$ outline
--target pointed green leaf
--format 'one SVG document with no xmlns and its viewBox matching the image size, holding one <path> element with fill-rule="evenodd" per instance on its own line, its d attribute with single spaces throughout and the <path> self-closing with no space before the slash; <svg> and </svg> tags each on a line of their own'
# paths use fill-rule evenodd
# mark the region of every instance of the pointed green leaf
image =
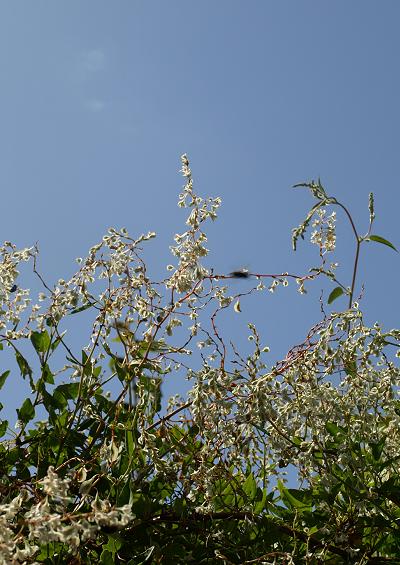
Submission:
<svg viewBox="0 0 400 565">
<path fill-rule="evenodd" d="M 0 437 L 3 437 L 7 430 L 8 425 L 8 421 L 7 420 L 3 420 L 0 424 Z"/>
<path fill-rule="evenodd" d="M 91 307 L 92 307 L 92 303 L 88 303 L 88 304 L 83 305 L 77 308 L 76 308 L 69 312 L 69 315 L 77 314 L 78 313 L 88 309 Z"/>
<path fill-rule="evenodd" d="M 55 350 L 61 342 L 62 338 L 65 333 L 64 331 L 63 334 L 55 339 L 56 340 L 52 342 L 50 347 L 51 351 L 55 351 Z"/>
<path fill-rule="evenodd" d="M 293 436 L 292 439 L 293 444 L 294 444 L 299 447 L 304 443 L 304 439 L 298 436 Z"/>
<path fill-rule="evenodd" d="M 26 398 L 20 409 L 17 410 L 18 416 L 18 417 L 22 422 L 26 423 L 33 419 L 33 418 L 35 414 L 35 410 L 30 399 Z"/>
<path fill-rule="evenodd" d="M 387 437 L 383 437 L 379 440 L 380 441 L 375 443 L 371 442 L 370 443 L 371 448 L 373 457 L 375 461 L 379 461 L 380 458 L 385 444 L 386 438 Z"/>
<path fill-rule="evenodd" d="M 44 406 L 49 413 L 54 413 L 54 410 L 62 410 L 65 406 L 65 402 L 62 402 L 58 401 L 56 396 L 51 394 L 47 392 L 45 388 L 43 387 L 42 391 L 41 389 L 41 394 Z"/>
<path fill-rule="evenodd" d="M 326 422 L 325 425 L 326 430 L 334 437 L 335 437 L 339 434 L 341 434 L 342 435 L 346 433 L 346 429 L 344 427 L 340 426 L 333 422 Z"/>
<path fill-rule="evenodd" d="M 245 494 L 249 497 L 250 501 L 254 500 L 257 493 L 257 485 L 253 474 L 251 473 L 250 473 L 244 482 L 242 487 Z"/>
<path fill-rule="evenodd" d="M 115 564 L 115 562 L 114 555 L 107 549 L 103 549 L 103 550 L 100 556 L 100 564 L 103 565 L 111 565 Z"/>
<path fill-rule="evenodd" d="M 220 507 L 220 509 L 228 507 L 230 507 L 235 504 L 235 502 L 237 498 L 237 494 L 235 490 L 232 485 L 233 484 L 227 483 L 227 486 L 220 492 L 218 498 L 220 499 L 218 500 Z"/>
<path fill-rule="evenodd" d="M 103 550 L 106 550 L 110 551 L 115 557 L 115 553 L 121 548 L 122 544 L 122 542 L 120 538 L 117 534 L 108 534 L 108 542 L 102 546 Z"/>
<path fill-rule="evenodd" d="M 48 349 L 50 345 L 51 340 L 49 335 L 47 331 L 45 330 L 41 332 L 32 332 L 31 337 L 31 341 L 37 353 L 45 353 Z"/>
<path fill-rule="evenodd" d="M 345 292 L 343 290 L 341 287 L 335 287 L 329 295 L 327 303 L 330 304 Z"/>
<path fill-rule="evenodd" d="M 16 350 L 15 352 L 15 356 L 22 375 L 25 378 L 26 375 L 32 376 L 32 370 L 29 365 L 25 358 L 22 356 L 20 352 Z"/>
<path fill-rule="evenodd" d="M 365 240 L 368 241 L 374 241 L 385 245 L 391 248 L 397 252 L 399 252 L 398 251 L 394 245 L 390 242 L 384 238 L 380 236 L 376 235 L 371 235 Z"/>
<path fill-rule="evenodd" d="M 338 426 L 338 425 L 333 422 L 326 422 L 325 425 L 326 430 L 333 436 L 335 436 L 343 430 Z"/>
<path fill-rule="evenodd" d="M 47 363 L 43 366 L 42 371 L 42 377 L 44 381 L 45 382 L 49 384 L 54 384 L 54 378 L 52 373 Z"/>
<path fill-rule="evenodd" d="M 3 437 L 5 434 L 7 430 L 8 426 L 8 421 L 6 420 L 2 420 L 0 424 L 0 437 Z"/>
<path fill-rule="evenodd" d="M 79 390 L 79 383 L 68 383 L 66 384 L 62 384 L 58 386 L 57 387 L 54 392 L 58 394 L 59 396 L 60 394 L 66 399 L 73 399 L 77 398 Z"/>
<path fill-rule="evenodd" d="M 257 500 L 256 504 L 254 506 L 254 513 L 256 514 L 260 514 L 265 508 L 267 501 L 267 489 L 263 489 L 261 499 Z"/>
<path fill-rule="evenodd" d="M 288 508 L 295 508 L 301 511 L 307 510 L 311 510 L 311 496 L 309 491 L 293 489 L 289 489 L 285 487 L 282 481 L 278 480 L 278 487 L 281 495 L 281 499 Z"/>
<path fill-rule="evenodd" d="M 6 371 L 0 375 L 0 390 L 3 387 L 7 378 L 10 373 L 10 370 L 8 370 Z"/>
</svg>

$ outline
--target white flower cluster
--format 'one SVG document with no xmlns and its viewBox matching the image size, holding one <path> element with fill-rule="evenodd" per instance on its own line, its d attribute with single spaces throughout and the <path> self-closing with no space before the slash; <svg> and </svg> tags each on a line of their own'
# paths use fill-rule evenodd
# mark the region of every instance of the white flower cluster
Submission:
<svg viewBox="0 0 400 565">
<path fill-rule="evenodd" d="M 64 316 L 78 307 L 94 304 L 100 307 L 103 314 L 109 319 L 119 319 L 123 309 L 131 305 L 132 289 L 139 289 L 146 283 L 142 263 L 138 255 L 138 247 L 141 242 L 154 238 L 156 233 L 150 232 L 133 241 L 123 227 L 120 231 L 110 227 L 107 235 L 103 237 L 102 241 L 91 248 L 86 259 L 79 259 L 80 269 L 68 282 L 60 279 L 49 297 L 50 303 L 48 310 L 44 313 L 36 315 L 37 322 L 43 324 L 44 320 L 49 318 L 57 322 Z M 99 293 L 99 283 L 104 278 L 107 282 L 105 291 Z M 91 285 L 94 289 L 94 293 L 91 292 Z M 102 321 L 104 325 L 104 315 Z"/>
<path fill-rule="evenodd" d="M 333 211 L 330 215 L 326 215 L 326 208 L 319 208 L 312 224 L 312 228 L 317 228 L 311 234 L 311 242 L 319 247 L 321 255 L 334 251 L 336 244 L 336 212 Z"/>
<path fill-rule="evenodd" d="M 131 523 L 134 518 L 132 514 L 130 505 L 115 508 L 107 501 L 97 497 L 90 503 L 91 511 L 83 513 L 79 511 L 82 501 L 76 499 L 71 511 L 70 505 L 74 499 L 69 492 L 70 479 L 60 479 L 53 468 L 49 467 L 47 475 L 41 482 L 45 496 L 38 502 L 26 491 L 22 491 L 19 495 L 8 503 L 0 505 L 0 565 L 6 565 L 22 563 L 36 554 L 41 545 L 54 541 L 60 542 L 67 545 L 72 553 L 80 545 L 90 539 L 94 539 L 101 527 L 108 526 L 122 528 Z"/>
<path fill-rule="evenodd" d="M 173 288 L 180 292 L 188 292 L 196 282 L 201 280 L 210 273 L 200 264 L 200 259 L 208 254 L 208 249 L 203 245 L 207 240 L 206 235 L 201 231 L 200 227 L 203 222 L 208 219 L 215 220 L 217 216 L 217 211 L 221 203 L 221 198 L 210 198 L 206 201 L 196 195 L 193 190 L 193 181 L 188 159 L 186 155 L 182 155 L 181 159 L 182 163 L 182 167 L 181 171 L 187 182 L 179 196 L 178 206 L 191 209 L 189 216 L 186 222 L 190 229 L 182 234 L 177 234 L 174 239 L 177 245 L 171 247 L 171 251 L 179 260 L 178 266 L 167 283 L 167 288 Z"/>
<path fill-rule="evenodd" d="M 360 310 L 354 309 L 338 314 L 334 314 L 314 331 L 312 343 L 310 337 L 301 345 L 288 354 L 287 358 L 267 372 L 260 358 L 260 348 L 256 345 L 255 354 L 247 359 L 240 372 L 231 372 L 206 366 L 194 376 L 196 383 L 189 395 L 192 400 L 191 412 L 194 421 L 202 431 L 204 458 L 192 478 L 192 488 L 205 491 L 204 503 L 209 509 L 216 497 L 206 495 L 213 480 L 209 465 L 209 454 L 214 451 L 216 459 L 229 449 L 230 464 L 236 464 L 238 469 L 245 468 L 250 454 L 254 465 L 269 466 L 271 478 L 290 463 L 296 466 L 302 479 L 312 483 L 316 476 L 320 477 L 320 461 L 314 457 L 314 452 L 326 450 L 332 439 L 331 430 L 347 430 L 335 454 L 335 465 L 357 468 L 360 477 L 368 477 L 368 452 L 371 458 L 372 444 L 385 443 L 384 458 L 400 471 L 400 464 L 397 459 L 400 445 L 400 415 L 398 410 L 400 383 L 400 370 L 383 353 L 386 341 L 394 338 L 391 332 L 383 333 L 379 325 L 372 328 L 364 326 Z M 356 437 L 365 450 L 357 459 L 353 445 Z M 378 483 L 386 478 L 387 471 L 382 461 L 382 475 L 374 478 Z M 253 326 L 252 341 L 257 341 L 257 334 Z M 216 465 L 215 472 L 221 473 L 221 466 Z M 330 482 L 333 474 L 327 474 Z"/>
<path fill-rule="evenodd" d="M 19 272 L 18 268 L 20 263 L 30 261 L 36 254 L 36 248 L 26 248 L 19 251 L 15 245 L 7 241 L 0 248 L 0 331 L 12 326 L 16 327 L 20 322 L 24 313 L 27 309 L 30 303 L 29 294 L 29 290 L 25 290 L 18 287 L 17 283 L 17 279 Z M 18 338 L 19 334 L 13 330 L 8 329 L 8 336 Z"/>
</svg>

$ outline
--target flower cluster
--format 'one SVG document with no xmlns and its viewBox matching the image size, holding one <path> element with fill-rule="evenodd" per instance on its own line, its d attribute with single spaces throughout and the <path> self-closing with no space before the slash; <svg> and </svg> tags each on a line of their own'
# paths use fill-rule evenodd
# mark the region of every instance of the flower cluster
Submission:
<svg viewBox="0 0 400 565">
<path fill-rule="evenodd" d="M 326 208 L 319 208 L 312 223 L 312 227 L 316 228 L 311 234 L 311 242 L 319 247 L 321 255 L 334 251 L 336 243 L 336 232 L 335 228 L 336 218 L 336 212 L 334 211 L 328 216 L 326 212 Z"/>
<path fill-rule="evenodd" d="M 208 254 L 208 250 L 204 245 L 207 240 L 205 233 L 199 227 L 208 219 L 215 220 L 217 216 L 217 211 L 221 203 L 221 198 L 210 198 L 206 201 L 195 194 L 193 190 L 193 179 L 188 159 L 186 155 L 182 155 L 181 159 L 182 163 L 182 167 L 181 172 L 186 179 L 186 183 L 179 197 L 178 205 L 183 208 L 188 208 L 191 210 L 186 222 L 190 229 L 182 234 L 178 234 L 174 237 L 176 245 L 171 247 L 172 254 L 179 259 L 179 264 L 166 285 L 170 288 L 174 288 L 179 292 L 188 292 L 196 282 L 201 280 L 210 273 L 201 265 L 200 260 Z"/>
<path fill-rule="evenodd" d="M 0 564 L 4 565 L 24 563 L 38 552 L 40 545 L 55 541 L 68 545 L 73 550 L 90 539 L 94 539 L 102 527 L 124 528 L 134 520 L 130 505 L 120 507 L 113 507 L 108 500 L 102 500 L 97 496 L 90 502 L 90 510 L 86 512 L 73 511 L 73 508 L 79 509 L 85 501 L 85 497 L 78 501 L 69 491 L 71 479 L 61 479 L 51 466 L 46 477 L 41 481 L 44 497 L 40 497 L 39 503 L 25 490 L 8 503 L 0 505 Z"/>
<path fill-rule="evenodd" d="M 5 242 L 0 248 L 0 331 L 7 330 L 7 334 L 11 337 L 18 337 L 23 335 L 16 332 L 15 330 L 30 304 L 29 294 L 29 290 L 25 290 L 19 287 L 17 283 L 19 272 L 18 268 L 20 263 L 27 262 L 36 256 L 36 248 L 26 248 L 19 251 L 15 245 L 10 242 Z"/>
</svg>

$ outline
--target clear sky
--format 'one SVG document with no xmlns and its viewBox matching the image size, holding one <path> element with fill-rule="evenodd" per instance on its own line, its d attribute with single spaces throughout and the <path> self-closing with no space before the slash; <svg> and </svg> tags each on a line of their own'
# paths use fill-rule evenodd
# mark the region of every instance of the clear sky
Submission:
<svg viewBox="0 0 400 565">
<path fill-rule="evenodd" d="M 0 240 L 10 240 L 23 247 L 38 243 L 41 250 L 40 268 L 50 283 L 73 274 L 75 257 L 83 256 L 110 226 L 126 226 L 133 236 L 153 229 L 159 236 L 147 246 L 155 278 L 162 278 L 171 259 L 168 250 L 175 232 L 184 231 L 184 214 L 175 206 L 182 183 L 179 155 L 188 152 L 198 194 L 223 197 L 219 219 L 208 232 L 211 252 L 206 264 L 222 274 L 245 265 L 255 272 L 305 271 L 318 262 L 317 249 L 303 242 L 295 255 L 291 250 L 290 235 L 313 202 L 308 192 L 290 190 L 291 184 L 320 176 L 328 192 L 349 206 L 361 231 L 368 226 L 368 192 L 375 191 L 377 218 L 374 231 L 400 247 L 399 227 L 400 45 L 400 5 L 399 1 L 339 0 L 204 0 L 200 2 L 175 0 L 120 0 L 116 2 L 97 0 L 53 2 L 3 2 L 0 21 L 0 175 L 2 215 Z M 275 348 L 271 361 L 301 340 L 320 316 L 317 300 L 322 286 L 318 282 L 306 298 L 292 290 L 283 288 L 276 296 L 260 295 L 242 304 L 242 313 L 229 328 L 238 337 L 249 321 L 257 323 L 265 341 Z M 363 304 L 369 322 L 379 320 L 388 327 L 398 327 L 399 256 L 386 247 L 370 243 L 361 258 L 359 281 L 366 283 Z M 349 274 L 354 248 L 351 233 L 341 214 L 337 260 Z M 6 397 L 20 385 L 16 369 L 14 378 L 3 391 Z M 235 281 L 240 290 L 248 281 Z M 334 308 L 346 307 L 338 299 Z"/>
</svg>

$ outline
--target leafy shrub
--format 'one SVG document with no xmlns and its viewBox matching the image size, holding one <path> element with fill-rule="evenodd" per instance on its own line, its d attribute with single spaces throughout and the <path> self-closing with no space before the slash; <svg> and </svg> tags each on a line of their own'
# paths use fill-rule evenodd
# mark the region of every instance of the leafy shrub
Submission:
<svg viewBox="0 0 400 565">
<path fill-rule="evenodd" d="M 312 226 L 311 242 L 318 245 L 321 263 L 306 274 L 258 274 L 244 270 L 222 275 L 206 269 L 202 261 L 207 254 L 204 224 L 217 216 L 220 198 L 203 199 L 195 194 L 188 158 L 182 155 L 182 172 L 186 182 L 177 204 L 188 211 L 186 232 L 176 235 L 170 276 L 159 282 L 150 281 L 141 247 L 156 234 L 151 232 L 134 240 L 126 230 L 111 229 L 101 242 L 91 248 L 72 278 L 49 287 L 36 269 L 37 248 L 18 250 L 8 241 L 0 249 L 0 348 L 9 348 L 32 392 L 19 408 L 16 429 L 3 420 L 0 425 L 1 445 L 0 563 L 103 563 L 223 564 L 278 563 L 400 563 L 400 436 L 399 369 L 394 362 L 399 353 L 400 331 L 366 326 L 354 296 L 360 247 L 369 240 L 395 248 L 388 240 L 371 233 L 375 214 L 372 194 L 369 201 L 370 225 L 366 235 L 360 236 L 346 207 L 327 194 L 320 181 L 296 185 L 308 188 L 317 201 L 303 223 L 293 231 L 293 248 Z M 348 309 L 325 315 L 281 361 L 270 367 L 256 326 L 248 324 L 252 353 L 243 355 L 227 344 L 216 323 L 220 312 L 230 307 L 239 314 L 244 297 L 295 282 L 301 294 L 311 281 L 326 276 L 334 285 L 327 302 L 331 305 L 341 294 L 348 297 Z M 335 264 L 327 261 L 335 247 L 335 207 L 345 212 L 357 243 L 351 285 L 338 281 Z M 90 313 L 92 322 L 90 341 L 79 353 L 72 351 L 64 324 L 71 319 L 76 326 Z M 44 288 L 34 305 L 17 279 L 20 262 L 30 261 Z M 162 404 L 163 380 L 184 373 L 192 385 L 186 399 L 175 397 Z M 249 279 L 249 291 L 233 294 L 231 280 L 236 278 Z M 286 473 L 288 465 L 298 474 L 298 488 L 289 488 Z M 4 386 L 10 370 L 0 374 L 0 386 Z M 29 341 L 34 354 L 22 353 Z"/>
</svg>

